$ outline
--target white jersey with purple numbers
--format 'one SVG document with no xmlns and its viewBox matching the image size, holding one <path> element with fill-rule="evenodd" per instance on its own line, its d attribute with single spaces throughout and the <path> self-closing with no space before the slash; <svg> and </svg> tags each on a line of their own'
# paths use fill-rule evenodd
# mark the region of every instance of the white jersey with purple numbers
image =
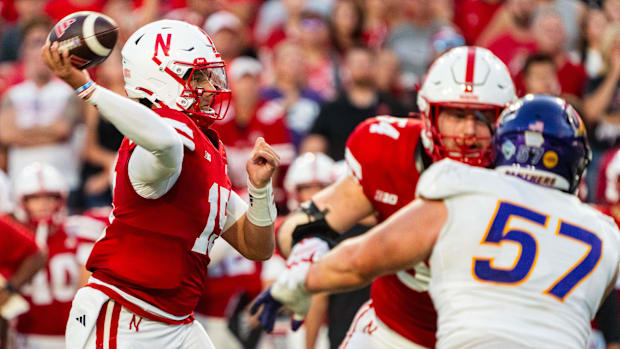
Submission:
<svg viewBox="0 0 620 349">
<path fill-rule="evenodd" d="M 418 184 L 417 196 L 430 199 L 443 199 L 448 209 L 448 219 L 437 240 L 430 259 L 431 273 L 430 293 L 438 314 L 437 348 L 585 348 L 590 331 L 590 323 L 601 303 L 606 290 L 616 275 L 620 258 L 620 233 L 612 220 L 579 201 L 576 196 L 534 184 L 491 170 L 471 167 L 445 159 L 424 172 Z"/>
</svg>

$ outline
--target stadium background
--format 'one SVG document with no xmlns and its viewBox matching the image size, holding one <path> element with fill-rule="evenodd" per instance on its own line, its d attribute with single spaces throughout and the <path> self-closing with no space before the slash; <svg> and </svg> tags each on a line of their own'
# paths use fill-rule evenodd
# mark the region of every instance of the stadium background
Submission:
<svg viewBox="0 0 620 349">
<path fill-rule="evenodd" d="M 411 116 L 416 112 L 416 89 L 433 59 L 452 46 L 477 45 L 487 47 L 504 61 L 513 75 L 519 96 L 529 93 L 548 93 L 564 97 L 580 112 L 587 125 L 594 156 L 579 194 L 584 200 L 601 205 L 617 205 L 620 156 L 616 154 L 620 141 L 620 0 L 579 1 L 570 0 L 265 0 L 2 0 L 0 8 L 0 166 L 13 180 L 20 169 L 34 161 L 47 161 L 58 167 L 72 187 L 68 203 L 72 214 L 111 204 L 110 182 L 115 150 L 122 136 L 92 108 L 80 102 L 56 81 L 45 82 L 45 70 L 38 53 L 51 26 L 67 14 L 83 10 L 101 11 L 116 20 L 121 30 L 117 46 L 106 62 L 90 72 L 98 83 L 123 95 L 123 81 L 120 48 L 133 31 L 144 24 L 162 18 L 185 20 L 206 30 L 226 62 L 233 97 L 232 106 L 224 120 L 215 125 L 227 148 L 230 178 L 237 193 L 246 196 L 245 161 L 256 138 L 262 136 L 279 151 L 282 161 L 276 193 L 280 213 L 284 214 L 297 203 L 296 188 L 284 185 L 287 169 L 297 156 L 307 151 L 324 152 L 336 161 L 343 160 L 345 140 L 359 122 L 375 115 Z M 271 277 L 268 266 L 250 265 L 233 255 L 212 267 L 215 280 L 240 270 L 236 275 L 263 274 L 263 285 Z M 261 284 L 225 290 L 214 285 L 209 298 L 218 299 L 219 309 L 208 316 L 230 318 L 234 296 L 250 288 L 253 295 Z M 287 345 L 272 339 L 273 346 Z M 254 279 L 238 283 L 253 285 Z M 206 314 L 214 307 L 204 306 Z"/>
</svg>

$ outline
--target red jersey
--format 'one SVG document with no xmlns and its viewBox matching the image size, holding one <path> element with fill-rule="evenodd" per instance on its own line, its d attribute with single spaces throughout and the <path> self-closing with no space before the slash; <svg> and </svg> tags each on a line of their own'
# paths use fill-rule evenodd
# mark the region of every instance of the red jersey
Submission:
<svg viewBox="0 0 620 349">
<path fill-rule="evenodd" d="M 135 192 L 129 178 L 128 168 L 130 157 L 136 147 L 128 138 L 124 139 L 119 149 L 115 173 L 116 177 L 111 222 L 103 238 L 96 243 L 87 263 L 87 269 L 93 272 L 93 277 L 110 285 L 130 296 L 150 304 L 176 317 L 183 317 L 191 314 L 203 292 L 207 274 L 208 252 L 222 232 L 226 219 L 226 207 L 230 196 L 231 184 L 226 173 L 226 156 L 224 148 L 215 131 L 207 130 L 204 134 L 187 115 L 177 111 L 168 109 L 155 109 L 158 114 L 172 124 L 181 136 L 193 142 L 194 150 L 185 146 L 181 172 L 175 184 L 162 197 L 155 199 L 145 199 Z M 96 287 L 121 304 L 142 316 L 162 321 L 161 317 L 156 317 L 125 298 L 129 298 L 106 286 Z"/>
<path fill-rule="evenodd" d="M 0 215 L 0 273 L 4 278 L 9 279 L 20 266 L 23 261 L 38 251 L 38 248 L 32 235 L 25 227 L 8 216 L 4 215 Z"/>
<path fill-rule="evenodd" d="M 365 195 L 369 199 L 377 213 L 381 222 L 414 199 L 417 183 L 421 172 L 424 168 L 423 160 L 420 152 L 424 152 L 420 137 L 423 127 L 422 122 L 414 119 L 403 119 L 388 117 L 376 117 L 365 121 L 358 126 L 348 139 L 345 159 L 354 177 L 358 179 Z M 371 299 L 375 308 L 377 317 L 391 329 L 414 343 L 427 347 L 434 347 L 437 317 L 431 299 L 427 291 L 426 284 L 422 287 L 415 285 L 415 271 L 411 270 L 378 278 L 371 284 Z"/>
<path fill-rule="evenodd" d="M 30 305 L 30 310 L 17 318 L 17 332 L 24 334 L 53 335 L 63 336 L 74 296 L 80 286 L 80 279 L 85 260 L 84 256 L 88 255 L 96 237 L 103 231 L 105 224 L 90 218 L 81 216 L 72 216 L 67 218 L 48 235 L 46 242 L 48 258 L 46 267 L 38 272 L 29 283 L 23 286 L 20 290 Z"/>
</svg>

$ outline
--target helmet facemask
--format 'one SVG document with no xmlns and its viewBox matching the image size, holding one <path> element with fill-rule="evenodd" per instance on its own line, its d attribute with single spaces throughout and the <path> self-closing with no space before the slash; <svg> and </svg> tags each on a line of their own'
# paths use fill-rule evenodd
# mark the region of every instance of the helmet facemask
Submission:
<svg viewBox="0 0 620 349">
<path fill-rule="evenodd" d="M 429 103 L 429 113 L 421 113 L 425 124 L 425 136 L 433 143 L 425 148 L 434 161 L 438 161 L 445 158 L 449 158 L 469 165 L 481 167 L 487 167 L 491 165 L 493 157 L 492 138 L 495 127 L 495 123 L 503 108 L 497 106 L 469 104 L 460 103 L 456 104 L 450 103 Z M 473 135 L 465 135 L 447 134 L 440 131 L 439 120 L 441 112 L 450 109 L 454 110 L 457 115 L 444 117 L 465 118 L 470 114 L 475 116 L 475 122 Z M 478 136 L 479 121 L 482 121 L 489 130 L 489 136 Z M 466 122 L 468 121 L 462 120 L 456 122 Z"/>
<path fill-rule="evenodd" d="M 172 73 L 176 76 L 176 80 L 183 85 L 183 89 L 178 99 L 177 106 L 183 111 L 188 114 L 199 127 L 209 127 L 215 120 L 219 120 L 224 118 L 229 107 L 231 98 L 231 93 L 228 85 L 225 68 L 223 62 L 208 63 L 202 58 L 197 58 L 191 66 L 186 72 L 183 78 L 179 78 L 176 74 Z M 178 65 L 186 65 L 182 62 L 174 62 Z"/>
</svg>

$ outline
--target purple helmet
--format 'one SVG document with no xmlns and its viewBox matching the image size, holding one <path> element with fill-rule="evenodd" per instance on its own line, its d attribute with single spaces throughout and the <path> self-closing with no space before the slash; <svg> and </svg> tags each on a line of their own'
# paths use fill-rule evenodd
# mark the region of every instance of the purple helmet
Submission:
<svg viewBox="0 0 620 349">
<path fill-rule="evenodd" d="M 552 187 L 574 194 L 578 186 L 581 176 L 591 160 L 591 153 L 588 143 L 584 124 L 579 115 L 572 107 L 561 98 L 544 95 L 530 95 L 525 96 L 504 110 L 499 119 L 494 137 L 494 155 L 496 169 L 505 173 L 511 174 L 535 183 Z"/>
</svg>

